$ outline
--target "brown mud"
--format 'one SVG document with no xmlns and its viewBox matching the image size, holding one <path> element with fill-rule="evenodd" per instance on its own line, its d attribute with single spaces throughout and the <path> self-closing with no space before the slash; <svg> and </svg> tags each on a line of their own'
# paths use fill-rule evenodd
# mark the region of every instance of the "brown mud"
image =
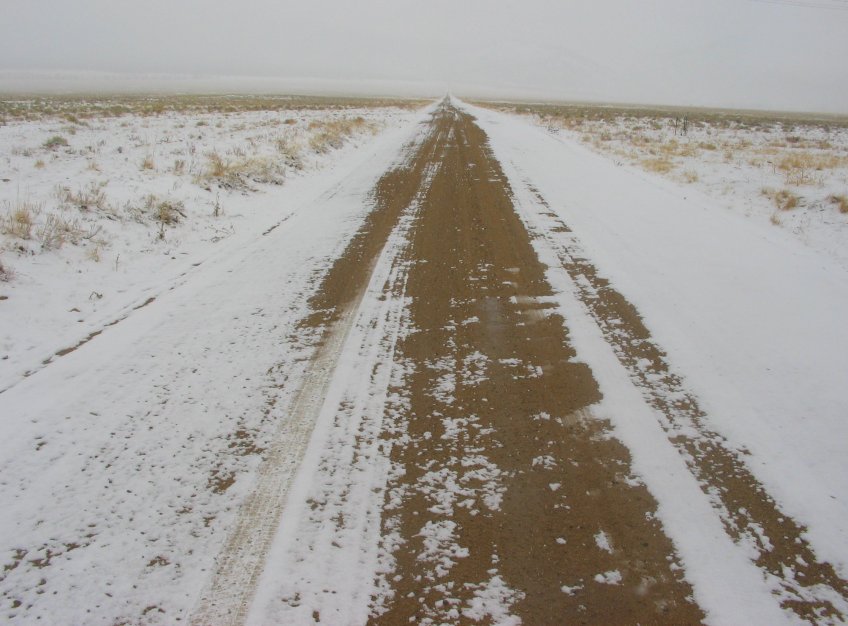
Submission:
<svg viewBox="0 0 848 626">
<path fill-rule="evenodd" d="M 601 396 L 589 369 L 576 361 L 564 320 L 546 303 L 553 295 L 528 233 L 514 209 L 508 184 L 480 129 L 469 116 L 444 103 L 435 118 L 437 144 L 431 150 L 439 165 L 422 199 L 409 248 L 411 259 L 406 291 L 411 330 L 399 341 L 394 358 L 407 372 L 397 389 L 396 427 L 386 434 L 394 470 L 388 487 L 382 530 L 395 567 L 381 581 L 389 599 L 375 604 L 372 620 L 375 624 L 432 623 L 489 623 L 499 616 L 480 606 L 483 597 L 498 597 L 498 604 L 527 624 L 592 623 L 699 623 L 704 619 L 680 570 L 672 545 L 655 518 L 657 504 L 645 487 L 631 478 L 628 450 L 610 434 L 610 424 L 592 417 L 591 407 Z"/>
</svg>

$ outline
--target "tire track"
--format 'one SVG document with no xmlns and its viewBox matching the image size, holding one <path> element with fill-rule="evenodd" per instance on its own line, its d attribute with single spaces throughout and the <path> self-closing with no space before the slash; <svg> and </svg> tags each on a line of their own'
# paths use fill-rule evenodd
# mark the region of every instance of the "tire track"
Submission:
<svg viewBox="0 0 848 626">
<path fill-rule="evenodd" d="M 576 287 L 577 294 L 635 384 L 656 413 L 662 427 L 720 516 L 727 532 L 737 544 L 755 552 L 753 561 L 774 589 L 782 607 L 811 623 L 844 623 L 848 614 L 848 582 L 842 579 L 830 563 L 818 559 L 805 537 L 805 528 L 781 511 L 778 504 L 758 481 L 744 462 L 744 451 L 733 450 L 724 438 L 705 424 L 706 413 L 699 407 L 696 397 L 686 389 L 685 380 L 673 371 L 662 349 L 655 343 L 637 310 L 598 273 L 571 229 L 551 208 L 537 188 L 525 177 L 521 182 L 532 202 L 515 202 L 529 231 L 553 250 Z"/>
<path fill-rule="evenodd" d="M 189 620 L 194 626 L 243 624 L 247 616 L 285 505 L 288 492 L 303 459 L 341 351 L 351 330 L 377 259 L 403 212 L 411 203 L 425 176 L 435 140 L 434 127 L 430 127 L 403 149 L 403 161 L 384 174 L 377 183 L 371 197 L 374 207 L 344 252 L 324 276 L 319 289 L 310 301 L 310 308 L 315 312 L 300 324 L 297 334 L 313 338 L 318 346 L 304 374 L 302 386 L 294 396 L 286 419 L 281 422 L 259 470 L 255 488 L 241 506 L 237 520 L 216 561 L 215 569 L 204 589 Z"/>
<path fill-rule="evenodd" d="M 410 331 L 402 335 L 394 357 L 403 371 L 393 390 L 394 428 L 385 431 L 391 447 L 392 468 L 383 512 L 383 547 L 389 567 L 380 573 L 371 622 L 377 624 L 564 623 L 696 623 L 704 619 L 655 513 L 657 504 L 645 487 L 631 477 L 628 450 L 610 434 L 610 424 L 593 416 L 590 408 L 601 396 L 588 367 L 575 361 L 564 319 L 551 312 L 553 293 L 527 231 L 516 214 L 503 173 L 488 147 L 486 136 L 469 116 L 449 106 L 437 122 L 448 129 L 437 155 L 441 165 L 425 197 L 412 236 L 407 289 Z"/>
</svg>

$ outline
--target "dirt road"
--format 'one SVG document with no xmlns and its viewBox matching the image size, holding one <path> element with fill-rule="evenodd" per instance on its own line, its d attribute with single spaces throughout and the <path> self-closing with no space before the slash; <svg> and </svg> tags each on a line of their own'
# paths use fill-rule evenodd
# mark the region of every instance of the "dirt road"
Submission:
<svg viewBox="0 0 848 626">
<path fill-rule="evenodd" d="M 773 581 L 774 610 L 809 621 L 842 619 L 847 586 L 830 564 L 818 560 L 803 537 L 803 528 L 786 516 L 721 438 L 701 424 L 697 401 L 670 369 L 634 308 L 598 274 L 571 233 L 529 181 L 521 181 L 535 208 L 517 207 L 515 194 L 475 120 L 446 100 L 435 110 L 428 131 L 406 149 L 405 160 L 385 174 L 375 187 L 371 216 L 325 276 L 311 304 L 313 313 L 301 326 L 321 343 L 302 388 L 289 408 L 292 422 L 278 434 L 287 442 L 294 427 L 303 445 L 272 450 L 193 619 L 193 623 L 330 623 L 419 624 L 699 623 L 707 619 L 680 555 L 659 520 L 657 500 L 632 470 L 630 454 L 595 408 L 603 395 L 589 367 L 581 361 L 538 252 L 543 247 L 580 288 L 577 296 L 664 429 L 669 449 L 678 451 L 727 534 L 762 583 Z"/>
</svg>

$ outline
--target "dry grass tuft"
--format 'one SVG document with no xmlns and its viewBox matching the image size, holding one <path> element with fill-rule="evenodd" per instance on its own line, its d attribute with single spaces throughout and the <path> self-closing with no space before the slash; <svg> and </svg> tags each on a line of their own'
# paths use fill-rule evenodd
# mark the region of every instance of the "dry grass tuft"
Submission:
<svg viewBox="0 0 848 626">
<path fill-rule="evenodd" d="M 44 222 L 36 229 L 36 239 L 41 245 L 42 250 L 60 249 L 67 241 L 77 246 L 85 236 L 85 232 L 80 225 L 79 220 L 74 218 L 70 219 L 56 213 L 50 213 L 46 215 Z"/>
<path fill-rule="evenodd" d="M 59 135 L 54 135 L 45 141 L 42 145 L 43 148 L 50 150 L 55 150 L 61 147 L 66 147 L 69 145 L 67 140 L 63 137 Z"/>
<path fill-rule="evenodd" d="M 160 198 L 154 194 L 150 194 L 144 198 L 143 207 L 143 211 L 148 215 L 156 222 L 163 226 L 172 226 L 178 224 L 182 218 L 186 217 L 184 210 L 184 204 L 180 201 L 174 200 L 167 198 Z"/>
<path fill-rule="evenodd" d="M 821 182 L 821 177 L 816 175 L 815 172 L 848 166 L 848 158 L 831 153 L 817 153 L 793 151 L 782 156 L 776 163 L 776 167 L 784 173 L 787 184 L 800 185 L 817 184 Z"/>
<path fill-rule="evenodd" d="M 675 165 L 673 162 L 666 158 L 662 157 L 658 157 L 640 160 L 640 164 L 645 170 L 656 173 L 667 173 L 674 169 Z"/>
<path fill-rule="evenodd" d="M 0 218 L 0 233 L 16 238 L 27 240 L 32 237 L 32 231 L 36 216 L 41 212 L 43 206 L 30 202 L 18 202 L 15 206 L 11 206 L 7 203 L 7 208 L 6 215 Z"/>
<path fill-rule="evenodd" d="M 345 140 L 355 133 L 367 130 L 376 131 L 376 126 L 361 117 L 354 118 L 343 118 L 326 121 L 314 121 L 309 124 L 309 130 L 315 132 L 309 140 L 310 148 L 317 153 L 325 153 L 333 149 L 338 149 L 343 145 Z"/>
<path fill-rule="evenodd" d="M 844 214 L 848 213 L 848 195 L 844 194 L 836 195 L 838 194 L 833 194 L 828 197 L 828 200 L 837 207 L 840 212 Z"/>
<path fill-rule="evenodd" d="M 103 189 L 107 183 L 100 183 L 92 182 L 86 187 L 75 192 L 66 187 L 58 187 L 56 193 L 58 199 L 63 205 L 75 207 L 81 211 L 87 211 L 95 209 L 103 210 L 107 210 L 109 207 L 106 195 Z"/>
<path fill-rule="evenodd" d="M 791 210 L 799 206 L 800 198 L 798 195 L 788 189 L 776 190 L 768 188 L 762 188 L 761 193 L 766 196 L 769 197 L 780 210 L 785 211 Z"/>
<path fill-rule="evenodd" d="M 2 260 L 0 260 L 0 282 L 10 282 L 14 277 L 14 271 L 9 267 L 3 264 Z"/>
<path fill-rule="evenodd" d="M 146 155 L 142 161 L 141 166 L 141 170 L 155 170 L 155 162 L 152 155 Z"/>
<path fill-rule="evenodd" d="M 236 160 L 226 160 L 218 152 L 212 152 L 207 155 L 207 166 L 202 175 L 198 177 L 198 182 L 215 183 L 224 188 L 233 189 L 249 189 L 249 183 L 282 184 L 284 171 L 280 163 L 265 157 L 254 157 Z"/>
<path fill-rule="evenodd" d="M 303 165 L 302 157 L 303 145 L 301 139 L 290 132 L 279 137 L 275 142 L 275 146 L 277 150 L 283 157 L 286 165 L 295 169 L 300 169 Z"/>
</svg>

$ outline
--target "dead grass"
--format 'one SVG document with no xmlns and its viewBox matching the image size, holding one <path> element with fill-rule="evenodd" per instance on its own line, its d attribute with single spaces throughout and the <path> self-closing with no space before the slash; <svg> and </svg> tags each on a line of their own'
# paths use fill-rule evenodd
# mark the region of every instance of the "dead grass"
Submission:
<svg viewBox="0 0 848 626">
<path fill-rule="evenodd" d="M 303 148 L 303 143 L 300 137 L 291 132 L 289 132 L 279 137 L 275 142 L 275 146 L 277 150 L 283 158 L 287 166 L 297 169 L 302 168 L 303 164 L 302 156 Z"/>
<path fill-rule="evenodd" d="M 413 109 L 426 105 L 429 101 L 421 100 L 303 96 L 200 95 L 133 95 L 95 96 L 82 95 L 54 96 L 6 95 L 0 102 L 0 121 L 36 121 L 52 119 L 84 126 L 87 120 L 98 118 L 119 117 L 131 115 L 143 116 L 157 116 L 175 113 L 182 113 L 194 115 L 219 114 L 259 111 L 290 112 L 308 110 L 337 110 L 392 107 L 404 109 Z"/>
<path fill-rule="evenodd" d="M 770 198 L 779 210 L 786 211 L 791 210 L 798 207 L 800 202 L 800 197 L 789 189 L 776 190 L 769 188 L 763 188 L 761 191 L 762 194 Z"/>
<path fill-rule="evenodd" d="M 155 222 L 163 226 L 172 226 L 177 224 L 185 217 L 184 206 L 183 202 L 167 198 L 161 198 L 153 194 L 150 194 L 144 198 L 143 205 L 144 212 Z"/>
<path fill-rule="evenodd" d="M 58 187 L 56 193 L 58 199 L 62 205 L 74 207 L 83 212 L 96 209 L 101 210 L 110 210 L 106 194 L 103 190 L 106 183 L 91 182 L 85 187 L 75 192 L 67 187 Z"/>
<path fill-rule="evenodd" d="M 42 145 L 43 148 L 49 150 L 55 150 L 61 147 L 66 147 L 69 145 L 67 140 L 63 137 L 59 135 L 54 135 L 45 141 Z"/>
<path fill-rule="evenodd" d="M 218 152 L 212 151 L 207 156 L 207 165 L 204 171 L 198 178 L 197 182 L 201 184 L 216 184 L 224 188 L 245 190 L 250 188 L 250 183 L 283 184 L 284 170 L 280 163 L 267 157 L 252 157 L 232 160 L 223 158 Z"/>
<path fill-rule="evenodd" d="M 691 184 L 696 182 L 699 180 L 699 176 L 697 172 L 693 170 L 687 170 L 682 173 L 682 178 L 684 182 Z"/>
<path fill-rule="evenodd" d="M 142 161 L 141 166 L 141 170 L 155 170 L 155 162 L 152 155 L 146 155 Z"/>
<path fill-rule="evenodd" d="M 650 172 L 659 173 L 667 173 L 674 169 L 675 165 L 673 162 L 668 159 L 663 157 L 655 158 L 642 159 L 640 162 L 641 167 Z"/>
<path fill-rule="evenodd" d="M 840 213 L 848 214 L 848 195 L 844 194 L 833 194 L 828 197 L 829 202 L 837 207 Z"/>
<path fill-rule="evenodd" d="M 11 268 L 7 266 L 0 259 L 0 282 L 11 282 L 14 278 L 14 272 Z"/>
<path fill-rule="evenodd" d="M 26 201 L 21 201 L 11 206 L 7 201 L 6 213 L 0 220 L 0 233 L 19 239 L 28 240 L 32 238 L 32 232 L 36 217 L 41 213 L 42 207 L 41 205 Z"/>
<path fill-rule="evenodd" d="M 372 131 L 376 130 L 376 126 L 361 117 L 344 118 L 325 121 L 317 120 L 310 123 L 309 128 L 313 133 L 309 141 L 310 148 L 320 154 L 339 148 L 344 144 L 345 140 L 357 132 Z"/>
<path fill-rule="evenodd" d="M 793 151 L 783 154 L 776 162 L 776 167 L 784 173 L 787 184 L 797 185 L 821 184 L 822 178 L 815 173 L 842 167 L 848 167 L 848 157 L 844 157 L 831 153 L 815 153 L 804 151 Z"/>
<path fill-rule="evenodd" d="M 75 218 L 71 218 L 57 213 L 50 213 L 45 216 L 44 220 L 36 229 L 36 239 L 41 245 L 42 251 L 59 249 L 66 243 L 71 243 L 77 245 L 86 237 L 86 233 L 80 224 L 79 220 Z"/>
</svg>

